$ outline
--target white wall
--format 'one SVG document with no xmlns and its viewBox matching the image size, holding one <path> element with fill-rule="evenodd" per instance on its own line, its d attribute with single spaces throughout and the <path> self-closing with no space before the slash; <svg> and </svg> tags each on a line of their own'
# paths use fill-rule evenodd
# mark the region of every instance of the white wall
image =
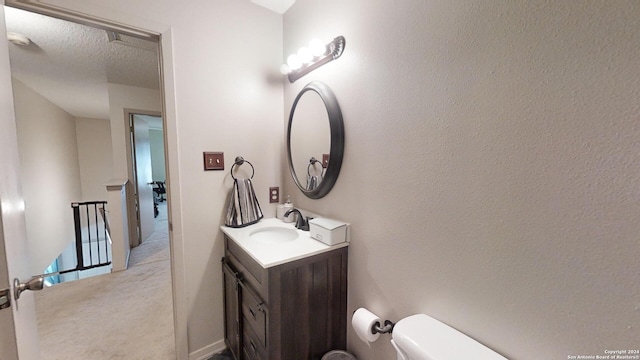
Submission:
<svg viewBox="0 0 640 360">
<path fill-rule="evenodd" d="M 127 180 L 122 180 L 112 179 L 107 185 L 108 193 L 109 210 L 108 217 L 110 230 L 109 235 L 112 242 L 112 253 L 113 255 L 111 268 L 113 272 L 122 271 L 127 269 L 131 249 L 129 236 L 130 232 L 126 225 L 129 218 L 127 202 Z"/>
<path fill-rule="evenodd" d="M 113 157 L 113 168 L 112 177 L 119 178 L 129 178 L 130 183 L 134 183 L 132 176 L 129 176 L 129 169 L 131 165 L 128 150 L 130 136 L 128 127 L 126 127 L 125 116 L 125 109 L 140 110 L 158 112 L 162 112 L 162 98 L 159 90 L 110 83 L 108 85 L 110 116 L 111 138 Z"/>
<path fill-rule="evenodd" d="M 113 177 L 112 173 L 113 169 L 113 158 L 111 140 L 110 120 L 96 119 L 78 118 L 75 125 L 77 137 L 78 155 L 83 201 L 93 201 L 106 200 L 107 196 L 106 183 Z"/>
<path fill-rule="evenodd" d="M 275 216 L 275 207 L 268 204 L 268 187 L 281 185 L 283 144 L 282 121 L 282 82 L 278 70 L 282 60 L 282 17 L 245 0 L 191 1 L 187 5 L 169 0 L 114 0 L 107 3 L 97 0 L 49 0 L 44 2 L 119 22 L 161 32 L 171 39 L 172 49 L 164 55 L 172 57 L 168 89 L 177 96 L 170 98 L 166 132 L 169 142 L 169 179 L 172 183 L 170 214 L 174 230 L 172 234 L 184 259 L 184 273 L 178 273 L 177 277 L 186 281 L 186 316 L 188 320 L 188 349 L 193 359 L 223 346 L 223 304 L 220 259 L 223 255 L 223 237 L 219 229 L 222 221 L 226 195 L 232 185 L 229 171 L 235 156 L 242 155 L 255 166 L 254 185 L 265 216 Z M 121 160 L 125 155 L 124 139 L 118 140 L 124 130 L 112 122 L 114 177 L 126 177 L 126 166 Z M 226 171 L 203 171 L 203 151 L 224 151 Z M 180 266 L 182 260 L 173 258 Z M 112 112 L 112 117 L 122 115 Z"/>
<path fill-rule="evenodd" d="M 305 199 L 288 179 L 283 193 L 290 192 L 298 206 L 352 223 L 352 242 L 349 249 L 349 313 L 362 305 L 394 322 L 413 313 L 428 313 L 513 359 L 565 359 L 570 355 L 603 355 L 605 350 L 635 348 L 640 337 L 639 235 L 640 129 L 638 115 L 640 100 L 640 59 L 637 46 L 640 41 L 640 2 L 574 1 L 549 2 L 332 0 L 322 1 L 300 0 L 284 15 L 284 57 L 317 36 L 327 41 L 341 34 L 347 38 L 344 56 L 285 88 L 286 114 L 298 90 L 311 80 L 323 80 L 334 90 L 343 112 L 346 129 L 345 157 L 340 176 L 331 194 L 320 200 Z M 395 359 L 386 335 L 368 348 L 349 330 L 348 347 L 361 359 Z"/>
<path fill-rule="evenodd" d="M 166 178 L 165 167 L 164 144 L 163 130 L 149 128 L 149 136 L 151 152 L 152 176 L 154 181 L 164 181 Z"/>
<path fill-rule="evenodd" d="M 131 157 L 128 155 L 132 152 L 130 140 L 129 123 L 125 110 L 132 110 L 158 112 L 162 112 L 162 98 L 159 90 L 109 83 L 108 87 L 110 114 L 111 137 L 113 157 L 113 170 L 112 175 L 116 178 L 121 179 L 125 178 L 129 180 L 126 186 L 129 195 L 128 202 L 128 213 L 130 217 L 130 224 L 136 224 L 136 206 L 133 195 L 137 192 L 133 189 L 135 183 Z M 144 229 L 149 230 L 149 224 L 152 220 L 153 203 L 150 196 L 146 202 L 143 195 L 141 205 L 142 213 L 141 223 Z M 130 232 L 129 238 L 133 247 L 138 246 L 146 237 L 148 231 L 141 232 L 142 239 L 138 239 L 137 228 L 133 225 L 128 227 Z"/>
<path fill-rule="evenodd" d="M 182 201 L 182 219 L 188 296 L 189 350 L 193 352 L 212 342 L 222 345 L 224 319 L 220 260 L 223 255 L 223 237 L 219 229 L 223 222 L 225 199 L 233 183 L 229 173 L 235 157 L 241 155 L 254 165 L 256 174 L 253 183 L 265 217 L 275 217 L 275 207 L 268 204 L 268 187 L 281 185 L 282 164 L 278 161 L 283 151 L 282 112 L 282 83 L 270 81 L 273 73 L 277 73 L 282 59 L 282 17 L 244 1 L 226 0 L 217 2 L 201 1 L 181 11 L 171 21 L 174 26 L 174 69 L 176 77 L 178 153 L 180 180 L 180 194 Z M 203 171 L 203 151 L 223 151 L 225 155 L 225 171 Z"/>
<path fill-rule="evenodd" d="M 26 208 L 25 212 L 32 274 L 40 274 L 60 255 L 66 246 L 74 240 L 74 226 L 71 202 L 81 201 L 81 189 L 76 137 L 75 118 L 14 78 L 13 85 L 22 182 Z"/>
<path fill-rule="evenodd" d="M 126 117 L 133 117 L 133 137 L 135 140 L 133 144 L 133 153 L 135 153 L 135 173 L 137 190 L 136 193 L 137 220 L 139 221 L 139 239 L 132 240 L 132 245 L 136 246 L 144 241 L 153 233 L 155 228 L 154 211 L 154 197 L 152 187 L 152 171 L 151 156 L 149 136 L 149 123 L 145 118 L 138 114 L 130 114 Z"/>
</svg>

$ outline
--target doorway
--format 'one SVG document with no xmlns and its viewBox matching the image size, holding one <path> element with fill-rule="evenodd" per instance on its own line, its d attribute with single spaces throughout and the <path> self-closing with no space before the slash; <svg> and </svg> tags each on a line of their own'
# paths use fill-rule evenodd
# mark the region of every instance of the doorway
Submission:
<svg viewBox="0 0 640 360">
<path fill-rule="evenodd" d="M 127 149 L 129 168 L 129 178 L 133 180 L 133 208 L 131 222 L 135 221 L 136 226 L 131 240 L 131 246 L 136 247 L 146 240 L 154 231 L 154 220 L 158 215 L 158 208 L 166 199 L 166 177 L 164 151 L 164 143 L 158 140 L 162 139 L 163 127 L 161 113 L 141 110 L 125 109 L 125 119 L 129 132 L 129 139 Z"/>
<path fill-rule="evenodd" d="M 101 196 L 105 189 L 101 184 L 116 176 L 116 154 L 113 150 L 119 142 L 126 143 L 126 134 L 119 135 L 112 125 L 111 111 L 121 105 L 119 115 L 125 106 L 132 104 L 113 100 L 125 97 L 130 100 L 132 93 L 143 92 L 148 88 L 131 84 L 122 84 L 122 75 L 107 62 L 105 67 L 112 75 L 106 74 L 105 79 L 115 82 L 106 84 L 107 94 L 106 98 L 97 92 L 84 99 L 83 94 L 92 93 L 92 84 L 68 85 L 52 80 L 43 84 L 32 82 L 34 78 L 44 79 L 52 70 L 49 66 L 33 66 L 33 61 L 24 59 L 30 56 L 37 57 L 52 53 L 46 50 L 46 40 L 33 41 L 34 47 L 28 50 L 10 48 L 12 64 L 20 64 L 14 75 L 14 91 L 20 155 L 33 152 L 34 157 L 47 158 L 46 162 L 21 174 L 26 204 L 27 232 L 29 236 L 45 228 L 43 224 L 51 225 L 51 229 L 58 230 L 62 241 L 39 252 L 31 270 L 33 275 L 44 272 L 43 264 L 50 260 L 52 254 L 59 253 L 60 247 L 68 237 L 68 230 L 59 230 L 56 224 L 64 223 L 67 217 L 60 204 L 68 206 L 70 201 Z M 14 23 L 8 19 L 16 13 L 23 18 L 33 16 L 46 22 L 43 30 L 53 36 L 57 32 L 52 24 L 62 20 L 5 7 L 8 32 Z M 20 141 L 21 133 L 32 130 L 32 125 L 26 126 L 22 119 L 36 120 L 40 113 L 42 120 L 56 120 L 41 124 L 39 130 L 46 129 L 46 134 L 30 133 L 26 141 Z M 31 209 L 44 209 L 47 218 L 60 214 L 60 218 L 51 223 L 35 222 L 39 226 L 30 226 L 29 216 Z M 90 137 L 96 141 L 89 141 L 92 151 L 84 151 L 78 139 Z M 127 40 L 138 45 L 140 39 L 129 39 L 120 34 L 114 42 L 118 45 L 131 46 L 119 43 Z M 101 30 L 67 22 L 66 28 L 83 26 L 83 33 L 97 32 Z M 148 107 L 162 109 L 162 96 L 157 83 L 157 107 Z M 82 90 L 78 95 L 68 96 L 74 86 L 79 86 Z M 90 134 L 80 130 L 90 123 L 93 130 Z M 85 80 L 91 76 L 81 72 L 77 77 Z M 18 21 L 18 23 L 34 25 L 35 21 Z M 68 50 L 75 58 L 79 57 L 78 51 Z M 154 72 L 158 73 L 157 68 L 158 61 L 156 52 Z M 22 161 L 25 169 L 32 161 Z M 30 74 L 28 66 L 32 66 L 34 74 Z M 98 115 L 106 109 L 107 116 Z M 90 70 L 91 65 L 79 70 Z M 56 176 L 54 182 L 51 175 L 55 172 Z M 29 238 L 30 248 L 34 242 Z M 64 162 L 64 171 L 59 170 Z M 41 250 L 41 243 L 35 247 Z M 44 173 L 47 180 L 42 182 Z M 125 89 L 132 86 L 138 89 Z M 50 230 L 47 237 L 52 238 Z M 14 61 L 16 53 L 19 58 Z M 167 279 L 170 285 L 170 275 Z"/>
</svg>

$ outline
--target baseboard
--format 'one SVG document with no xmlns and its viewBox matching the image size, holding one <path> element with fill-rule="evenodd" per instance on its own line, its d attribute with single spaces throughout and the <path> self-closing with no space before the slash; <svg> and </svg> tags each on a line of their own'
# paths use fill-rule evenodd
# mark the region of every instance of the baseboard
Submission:
<svg viewBox="0 0 640 360">
<path fill-rule="evenodd" d="M 205 360 L 209 358 L 213 355 L 222 351 L 227 347 L 223 339 L 195 351 L 189 354 L 189 360 Z"/>
</svg>

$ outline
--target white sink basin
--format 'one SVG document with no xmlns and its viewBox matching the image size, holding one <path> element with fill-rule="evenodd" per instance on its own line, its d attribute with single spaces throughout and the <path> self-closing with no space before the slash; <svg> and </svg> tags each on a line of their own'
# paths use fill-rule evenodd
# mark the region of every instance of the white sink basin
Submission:
<svg viewBox="0 0 640 360">
<path fill-rule="evenodd" d="M 293 229 L 289 228 L 279 227 L 266 227 L 264 228 L 260 228 L 255 230 L 250 233 L 249 238 L 253 240 L 265 243 L 277 244 L 281 243 L 285 243 L 293 241 L 297 239 L 299 235 L 297 231 Z"/>
<path fill-rule="evenodd" d="M 268 268 L 296 260 L 348 246 L 347 242 L 331 246 L 325 244 L 310 237 L 309 232 L 295 229 L 292 224 L 285 223 L 276 218 L 266 218 L 257 223 L 246 227 L 236 228 L 221 226 L 222 231 L 227 235 L 228 239 L 248 253 L 261 267 Z"/>
</svg>

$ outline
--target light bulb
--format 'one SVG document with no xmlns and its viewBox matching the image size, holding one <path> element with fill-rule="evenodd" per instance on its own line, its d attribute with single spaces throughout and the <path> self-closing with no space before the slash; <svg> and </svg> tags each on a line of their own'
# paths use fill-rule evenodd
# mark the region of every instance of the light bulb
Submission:
<svg viewBox="0 0 640 360">
<path fill-rule="evenodd" d="M 308 48 L 304 47 L 303 47 L 301 48 L 300 48 L 297 54 L 297 55 L 301 62 L 305 64 L 311 62 L 311 61 L 313 58 L 313 56 L 311 52 Z"/>
<path fill-rule="evenodd" d="M 316 57 L 324 55 L 326 52 L 326 45 L 320 40 L 316 38 L 310 41 L 309 48 L 313 56 L 317 56 Z"/>
<path fill-rule="evenodd" d="M 287 64 L 291 70 L 295 70 L 299 69 L 302 65 L 302 63 L 298 57 L 297 55 L 293 54 L 287 58 Z"/>
<path fill-rule="evenodd" d="M 286 75 L 290 73 L 291 71 L 290 67 L 286 64 L 282 64 L 280 67 L 280 72 L 284 75 Z"/>
</svg>

